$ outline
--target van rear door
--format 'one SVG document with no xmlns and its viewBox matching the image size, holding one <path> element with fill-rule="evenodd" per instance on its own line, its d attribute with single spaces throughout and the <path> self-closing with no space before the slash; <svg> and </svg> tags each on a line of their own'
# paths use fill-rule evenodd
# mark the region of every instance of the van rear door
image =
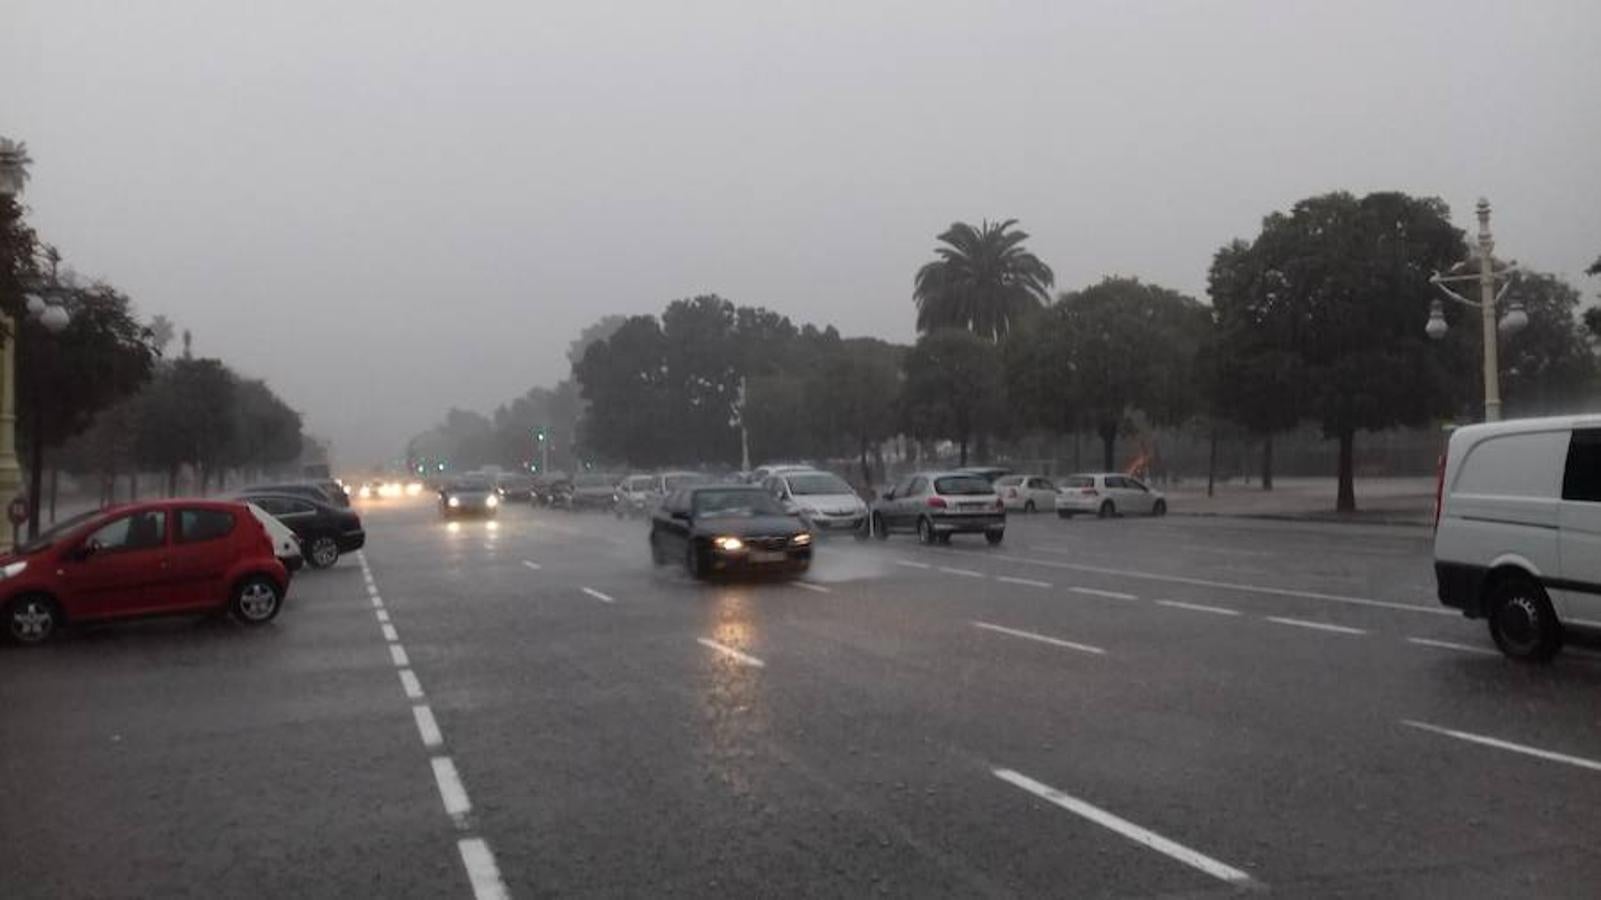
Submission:
<svg viewBox="0 0 1601 900">
<path fill-rule="evenodd" d="M 1558 583 L 1569 620 L 1577 624 L 1601 628 L 1601 429 L 1575 429 L 1570 442 L 1564 473 L 1560 519 L 1560 547 L 1561 577 Z"/>
</svg>

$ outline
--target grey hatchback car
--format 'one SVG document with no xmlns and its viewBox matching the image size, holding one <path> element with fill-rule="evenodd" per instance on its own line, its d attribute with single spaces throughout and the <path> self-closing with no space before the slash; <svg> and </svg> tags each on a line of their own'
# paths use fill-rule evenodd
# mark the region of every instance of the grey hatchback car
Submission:
<svg viewBox="0 0 1601 900">
<path fill-rule="evenodd" d="M 985 478 L 971 473 L 947 471 L 917 473 L 907 476 L 873 503 L 870 523 L 873 534 L 883 540 L 894 531 L 914 531 L 923 544 L 946 543 L 955 533 L 982 533 L 992 546 L 1003 541 L 1006 522 L 1005 508 L 993 485 Z"/>
</svg>

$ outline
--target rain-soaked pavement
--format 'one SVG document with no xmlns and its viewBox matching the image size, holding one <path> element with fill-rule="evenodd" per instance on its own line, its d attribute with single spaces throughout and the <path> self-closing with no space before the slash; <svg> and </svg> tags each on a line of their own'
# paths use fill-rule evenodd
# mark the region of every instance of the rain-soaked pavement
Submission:
<svg viewBox="0 0 1601 900">
<path fill-rule="evenodd" d="M 1593 896 L 1601 878 L 1601 658 L 1580 650 L 1538 669 L 1503 662 L 1481 629 L 1434 604 L 1427 529 L 1173 517 L 1103 521 L 1013 517 L 1005 544 L 919 548 L 912 539 L 826 542 L 802 583 L 700 584 L 648 562 L 643 523 L 512 507 L 496 522 L 444 523 L 421 501 L 367 507 L 368 551 L 296 580 L 286 612 L 268 629 L 179 620 L 87 629 L 42 649 L 0 651 L 0 897 L 649 896 L 972 896 L 1197 895 L 1255 889 L 1290 895 Z"/>
</svg>

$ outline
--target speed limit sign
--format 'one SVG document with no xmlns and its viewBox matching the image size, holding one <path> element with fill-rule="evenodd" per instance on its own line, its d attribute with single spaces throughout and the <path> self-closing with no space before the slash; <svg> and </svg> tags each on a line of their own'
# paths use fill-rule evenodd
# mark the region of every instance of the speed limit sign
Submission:
<svg viewBox="0 0 1601 900">
<path fill-rule="evenodd" d="M 14 526 L 19 526 L 27 521 L 29 512 L 29 504 L 26 496 L 18 495 L 8 504 L 7 513 L 10 523 Z"/>
</svg>

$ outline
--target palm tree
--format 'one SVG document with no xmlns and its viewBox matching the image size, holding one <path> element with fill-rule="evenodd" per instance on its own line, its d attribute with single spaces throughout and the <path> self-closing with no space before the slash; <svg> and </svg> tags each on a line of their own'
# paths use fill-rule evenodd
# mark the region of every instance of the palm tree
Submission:
<svg viewBox="0 0 1601 900">
<path fill-rule="evenodd" d="M 27 168 L 34 161 L 28 156 L 26 142 L 17 142 L 4 138 L 0 138 L 0 196 L 13 196 L 21 193 L 29 175 Z"/>
<path fill-rule="evenodd" d="M 1020 318 L 1046 304 L 1055 278 L 1050 268 L 1022 246 L 1028 234 L 1013 228 L 1018 220 L 1010 219 L 995 224 L 984 220 L 978 228 L 962 222 L 955 223 L 937 239 L 945 245 L 935 248 L 938 259 L 919 268 L 914 285 L 914 300 L 918 307 L 917 328 L 921 333 L 946 326 L 967 329 L 989 340 L 1000 340 Z"/>
</svg>

